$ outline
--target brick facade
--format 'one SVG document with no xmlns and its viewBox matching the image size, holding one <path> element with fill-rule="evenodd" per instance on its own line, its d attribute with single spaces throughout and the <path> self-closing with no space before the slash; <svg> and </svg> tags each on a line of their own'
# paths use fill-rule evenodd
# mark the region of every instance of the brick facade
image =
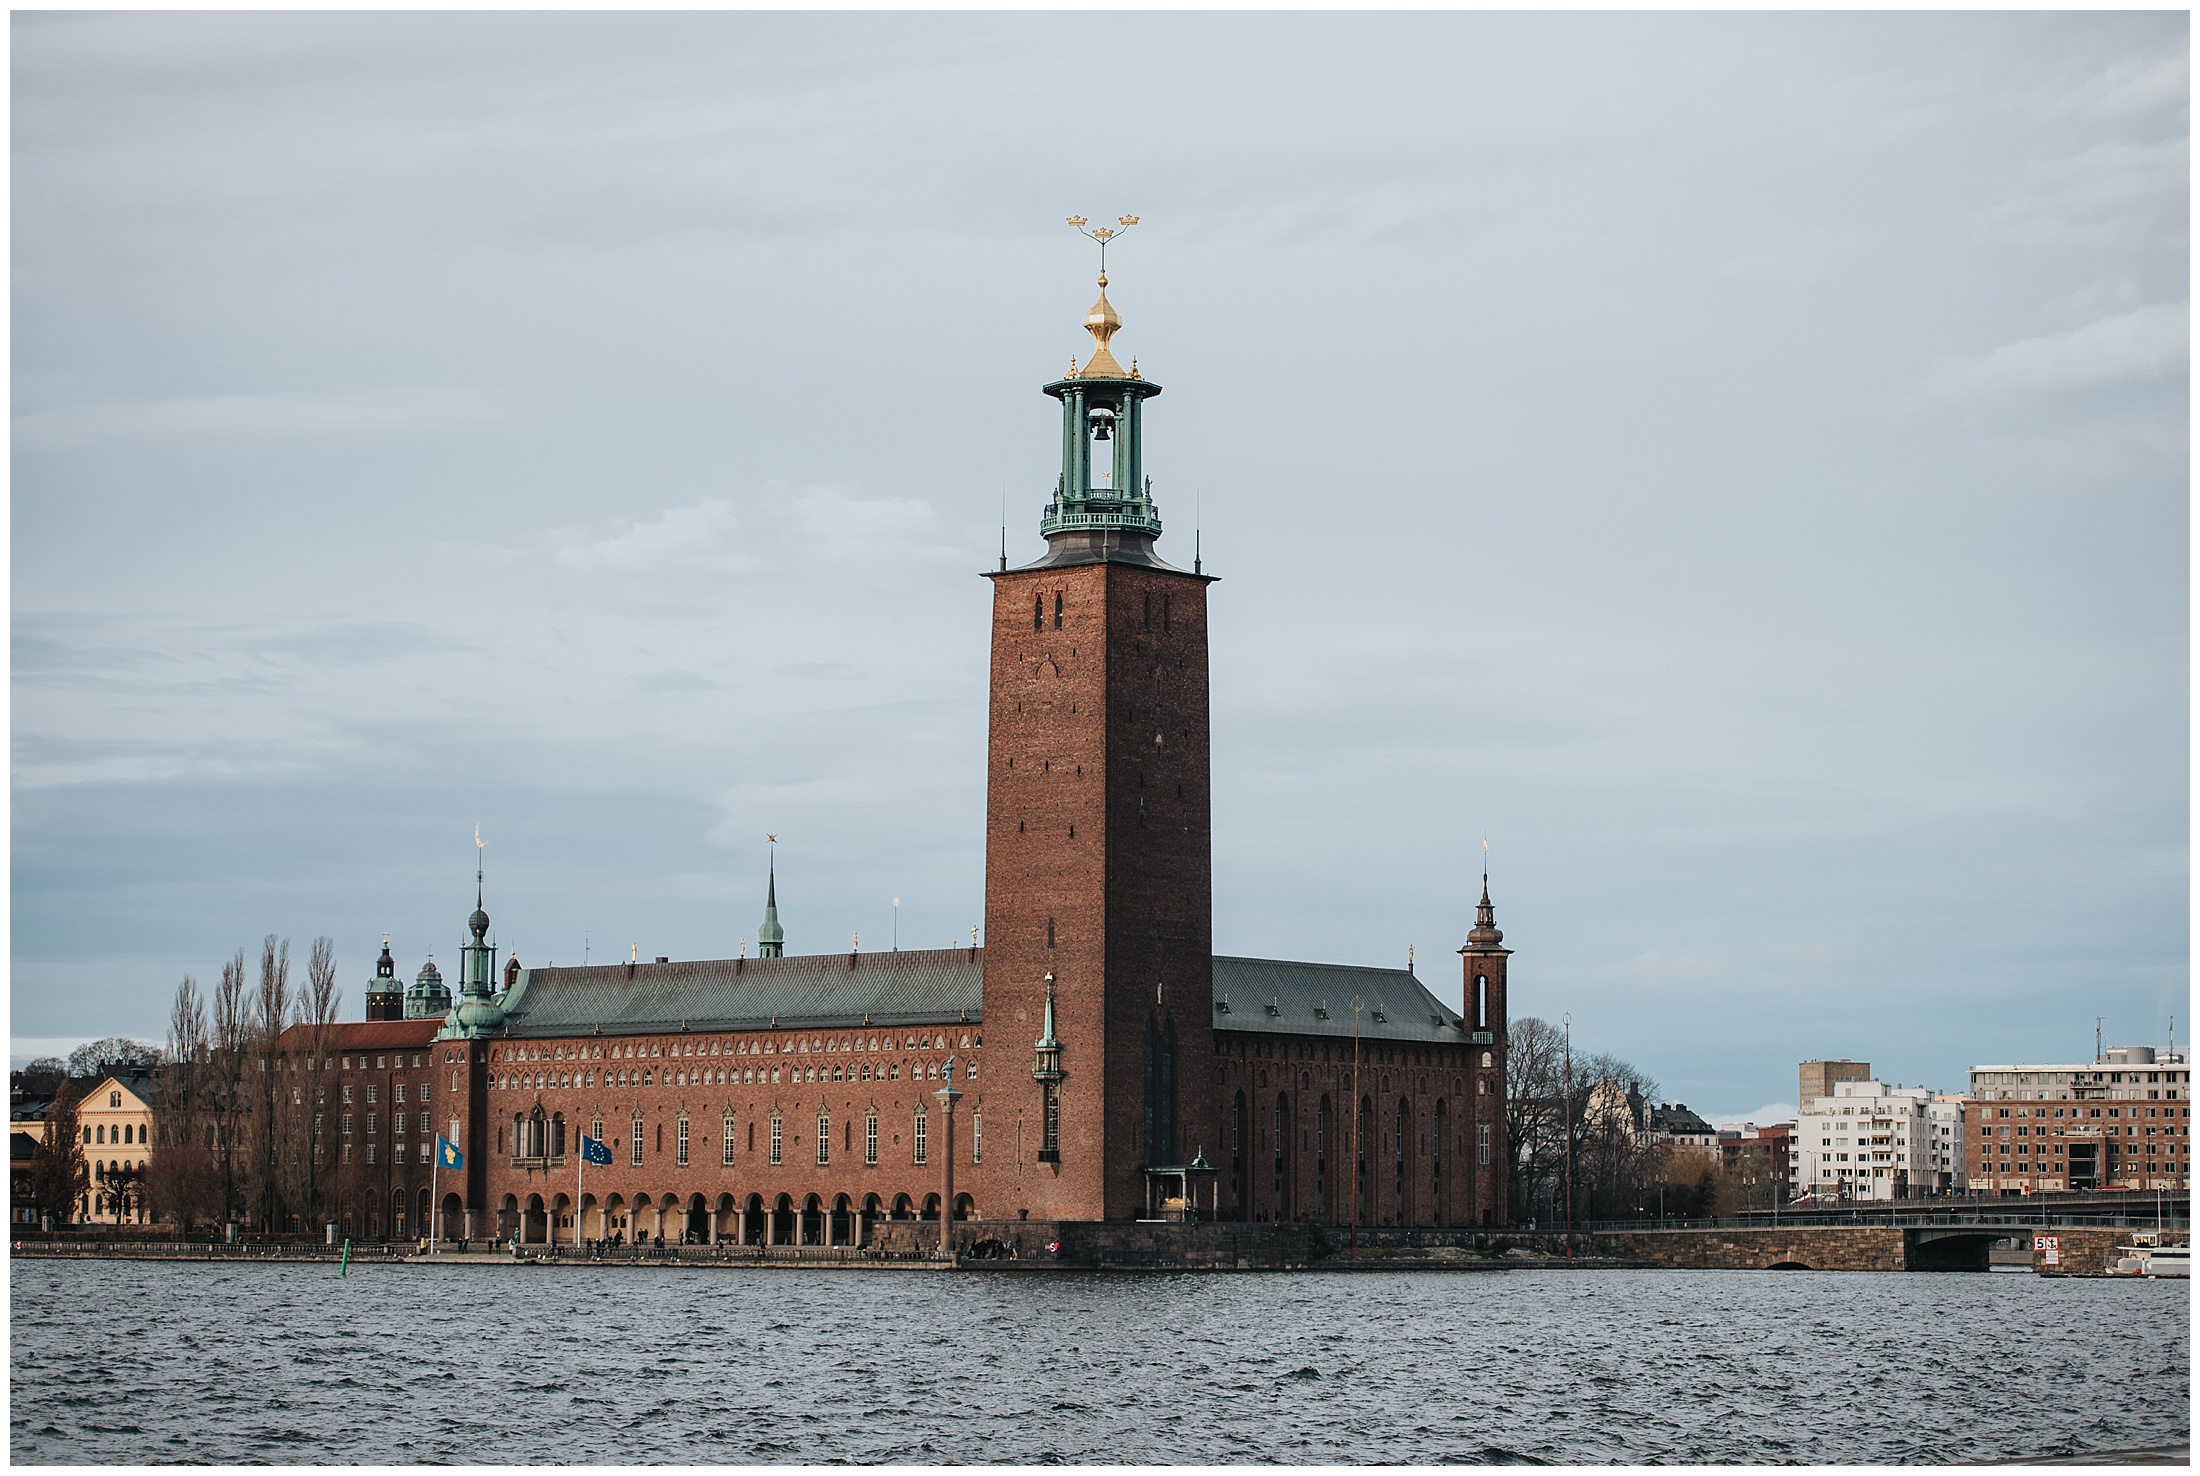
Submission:
<svg viewBox="0 0 2200 1476">
<path fill-rule="evenodd" d="M 1054 1219 L 1126 1218 L 1145 1206 L 1144 1163 L 1180 1164 L 1221 1147 L 1213 1099 L 1186 1080 L 1210 1049 L 1205 1038 L 1212 1000 L 1206 579 L 1174 570 L 1109 563 L 1000 572 L 995 583 L 989 755 L 985 989 L 988 1008 L 1017 1031 L 1037 1035 L 1051 973 L 1066 1075 L 1060 1085 L 1060 1161 L 1042 1165 L 1022 1188 L 1031 1213 Z M 1011 1109 L 1036 1124 L 1044 1112 L 1044 1089 L 1027 1075 L 1002 1081 Z"/>
</svg>

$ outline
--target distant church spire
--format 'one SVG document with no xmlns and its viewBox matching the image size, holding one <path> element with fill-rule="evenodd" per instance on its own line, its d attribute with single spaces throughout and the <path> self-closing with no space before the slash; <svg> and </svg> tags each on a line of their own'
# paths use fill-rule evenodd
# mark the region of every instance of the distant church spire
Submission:
<svg viewBox="0 0 2200 1476">
<path fill-rule="evenodd" d="M 763 920 L 759 927 L 759 958 L 784 957 L 784 933 L 777 916 L 776 901 L 776 868 L 774 851 L 768 860 L 767 902 Z M 768 838 L 775 842 L 776 836 Z"/>
</svg>

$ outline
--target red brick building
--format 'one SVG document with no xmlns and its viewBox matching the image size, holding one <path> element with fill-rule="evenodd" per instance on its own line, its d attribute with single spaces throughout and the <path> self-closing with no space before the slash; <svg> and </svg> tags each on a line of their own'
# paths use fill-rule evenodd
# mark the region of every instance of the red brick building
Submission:
<svg viewBox="0 0 2200 1476">
<path fill-rule="evenodd" d="M 1214 957 L 1212 943 L 1207 575 L 1168 564 L 1154 549 L 1162 528 L 1143 469 L 1143 412 L 1162 388 L 1111 356 L 1117 320 L 1102 279 L 1089 361 L 1044 389 L 1062 408 L 1062 472 L 1041 524 L 1049 549 L 1035 564 L 994 570 L 984 948 L 782 957 L 773 878 L 760 957 L 493 972 L 486 913 L 476 906 L 458 996 L 432 1042 L 435 1101 L 451 1105 L 468 1165 L 442 1184 L 445 1233 L 565 1240 L 647 1236 L 849 1244 L 880 1218 L 1114 1220 L 1207 1217 L 1462 1226 L 1503 1220 L 1507 963 L 1486 889 L 1462 955 L 1466 1016 L 1443 1006 L 1409 970 Z M 610 1145 L 612 1164 L 582 1165 L 581 1133 Z"/>
</svg>

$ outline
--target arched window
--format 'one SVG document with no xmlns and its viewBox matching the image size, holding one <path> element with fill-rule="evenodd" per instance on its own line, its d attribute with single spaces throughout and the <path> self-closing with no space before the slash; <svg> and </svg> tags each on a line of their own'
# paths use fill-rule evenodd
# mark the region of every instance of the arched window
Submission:
<svg viewBox="0 0 2200 1476">
<path fill-rule="evenodd" d="M 1034 598 L 1034 630 L 1039 631 L 1044 629 L 1044 616 L 1043 595 L 1035 593 Z"/>
<path fill-rule="evenodd" d="M 1230 1110 L 1229 1147 L 1232 1195 L 1233 1201 L 1242 1217 L 1246 1212 L 1248 1196 L 1245 1191 L 1243 1142 L 1245 1107 L 1244 1095 L 1241 1091 L 1234 1096 Z"/>
<path fill-rule="evenodd" d="M 561 1112 L 551 1118 L 549 1152 L 551 1157 L 563 1157 L 566 1152 L 566 1126 Z"/>
<path fill-rule="evenodd" d="M 780 1166 L 783 1161 L 783 1121 L 780 1115 L 775 1112 L 770 1119 L 769 1138 L 769 1161 L 772 1166 Z"/>
<path fill-rule="evenodd" d="M 1054 597 L 1053 625 L 1056 630 L 1063 629 L 1063 594 L 1058 590 Z"/>
<path fill-rule="evenodd" d="M 1440 1096 L 1435 1103 L 1434 1124 L 1430 1145 L 1431 1186 L 1432 1192 L 1430 1223 L 1439 1226 L 1443 1225 L 1443 1146 L 1447 1123 L 1446 1100 Z"/>
<path fill-rule="evenodd" d="M 1326 1218 L 1333 1220 L 1335 1216 L 1329 1204 L 1328 1194 L 1326 1141 L 1330 1111 L 1329 1098 L 1325 1095 L 1318 1100 L 1314 1131 L 1314 1143 L 1316 1178 L 1316 1191 L 1315 1202 Z"/>
<path fill-rule="evenodd" d="M 927 1163 L 928 1133 L 928 1116 L 924 1106 L 920 1101 L 914 1114 L 913 1127 L 913 1163 L 921 1167 Z"/>
<path fill-rule="evenodd" d="M 830 1119 L 829 1111 L 821 1108 L 817 1115 L 817 1132 L 816 1163 L 822 1167 L 830 1163 L 830 1143 L 829 1139 Z"/>
<path fill-rule="evenodd" d="M 1394 1125 L 1394 1210 L 1393 1223 L 1401 1225 L 1408 1223 L 1407 1164 L 1407 1149 L 1413 1127 L 1409 1101 L 1401 1096 L 1397 1104 Z"/>
<path fill-rule="evenodd" d="M 722 1164 L 731 1165 L 735 1162 L 736 1144 L 735 1114 L 731 1111 L 726 1111 L 722 1118 Z"/>
<path fill-rule="evenodd" d="M 1478 974 L 1475 979 L 1475 994 L 1476 1030 L 1488 1030 L 1488 980 L 1486 975 Z"/>
<path fill-rule="evenodd" d="M 677 1118 L 676 1151 L 676 1163 L 680 1166 L 688 1166 L 689 1160 L 690 1125 L 688 1116 L 684 1112 Z"/>
</svg>

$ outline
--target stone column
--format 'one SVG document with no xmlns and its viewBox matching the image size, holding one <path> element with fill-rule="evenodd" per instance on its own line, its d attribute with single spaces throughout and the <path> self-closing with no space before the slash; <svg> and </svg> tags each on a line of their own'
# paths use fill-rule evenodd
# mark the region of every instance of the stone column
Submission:
<svg viewBox="0 0 2200 1476">
<path fill-rule="evenodd" d="M 939 1250 L 943 1259 L 953 1256 L 954 1188 L 954 1172 L 956 1151 L 954 1109 L 962 1094 L 955 1086 L 956 1060 L 950 1055 L 947 1064 L 947 1079 L 933 1095 L 940 1102 L 942 1119 L 941 1142 L 942 1153 L 940 1229 Z"/>
<path fill-rule="evenodd" d="M 719 1210 L 712 1204 L 706 1208 L 707 1224 L 707 1243 L 714 1247 L 718 1242 L 718 1224 Z"/>
<path fill-rule="evenodd" d="M 776 1247 L 776 1217 L 775 1206 L 767 1205 L 762 1212 L 764 1216 L 764 1244 L 768 1247 Z"/>
</svg>

